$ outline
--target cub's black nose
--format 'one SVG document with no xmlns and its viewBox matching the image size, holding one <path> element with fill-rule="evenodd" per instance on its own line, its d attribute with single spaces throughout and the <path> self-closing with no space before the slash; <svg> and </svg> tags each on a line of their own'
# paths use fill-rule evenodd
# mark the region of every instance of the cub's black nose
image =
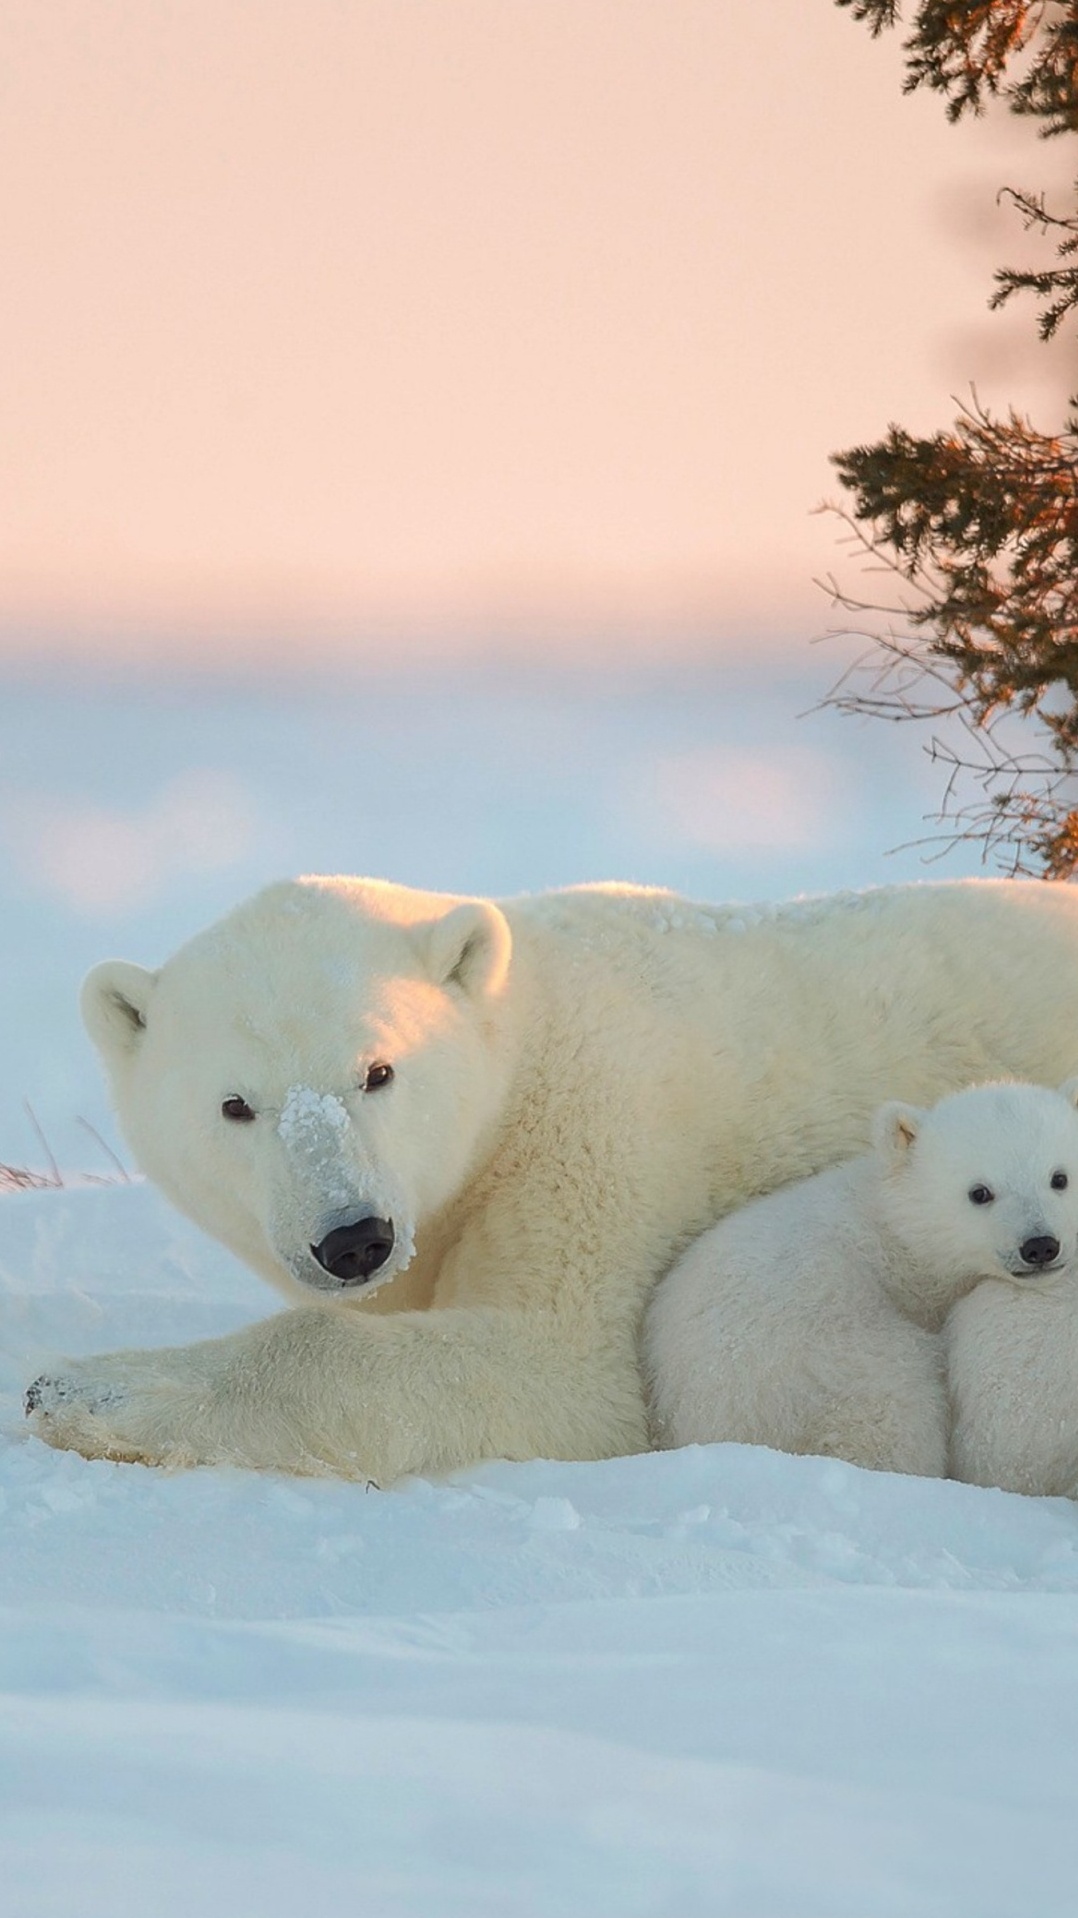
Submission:
<svg viewBox="0 0 1078 1918">
<path fill-rule="evenodd" d="M 1060 1243 L 1056 1238 L 1048 1235 L 1030 1237 L 1019 1248 L 1021 1258 L 1027 1265 L 1040 1268 L 1053 1263 L 1058 1257 L 1060 1250 Z"/>
<path fill-rule="evenodd" d="M 315 1259 L 339 1284 L 347 1286 L 362 1284 L 387 1262 L 392 1252 L 394 1243 L 393 1221 L 367 1216 L 334 1229 L 318 1244 L 310 1248 Z"/>
</svg>

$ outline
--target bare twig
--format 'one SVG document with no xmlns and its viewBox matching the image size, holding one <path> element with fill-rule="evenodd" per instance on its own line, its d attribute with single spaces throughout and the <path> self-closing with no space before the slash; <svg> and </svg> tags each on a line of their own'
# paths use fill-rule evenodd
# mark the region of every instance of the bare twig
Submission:
<svg viewBox="0 0 1078 1918">
<path fill-rule="evenodd" d="M 34 1172 L 28 1169 L 0 1163 L 0 1192 L 10 1192 L 30 1189 L 55 1188 L 58 1182 L 49 1174 Z"/>
<path fill-rule="evenodd" d="M 901 723 L 945 722 L 960 730 L 957 741 L 933 732 L 923 748 L 932 762 L 945 770 L 946 780 L 939 809 L 925 818 L 943 829 L 892 849 L 932 848 L 925 856 L 936 861 L 959 844 L 980 844 L 983 865 L 992 863 L 1010 875 L 1044 876 L 1046 870 L 1066 871 L 1059 848 L 1061 832 L 1071 815 L 1078 817 L 1078 790 L 1072 753 L 1052 731 L 1050 714 L 1041 714 L 1053 751 L 1013 751 L 997 729 L 1020 708 L 982 696 L 978 706 L 971 705 L 962 670 L 932 630 L 894 624 L 895 619 L 917 620 L 915 604 L 896 606 L 855 597 L 832 580 L 818 582 L 835 607 L 865 621 L 835 626 L 817 640 L 855 639 L 864 643 L 816 708 Z M 930 600 L 933 583 L 919 567 L 912 578 L 884 552 L 881 571 L 897 574 L 914 593 Z M 872 536 L 839 507 L 830 508 L 849 530 L 863 557 L 879 552 Z"/>
<path fill-rule="evenodd" d="M 23 1100 L 24 1107 L 47 1159 L 52 1176 L 48 1183 L 62 1188 L 64 1182 L 60 1169 L 47 1139 L 29 1100 Z"/>
<path fill-rule="evenodd" d="M 128 1184 L 132 1183 L 130 1176 L 121 1159 L 96 1128 L 83 1117 L 79 1115 L 76 1122 L 92 1137 L 106 1156 L 116 1168 L 121 1182 Z"/>
</svg>

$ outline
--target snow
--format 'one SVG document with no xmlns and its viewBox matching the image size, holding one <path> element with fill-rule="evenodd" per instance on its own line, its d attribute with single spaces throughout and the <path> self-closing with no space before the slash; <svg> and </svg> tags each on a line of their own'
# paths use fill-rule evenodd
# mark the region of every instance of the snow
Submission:
<svg viewBox="0 0 1078 1918">
<path fill-rule="evenodd" d="M 361 1918 L 1036 1918 L 1073 1912 L 1078 1763 L 1078 1515 L 1070 1503 L 866 1473 L 842 1464 L 727 1446 L 597 1463 L 497 1463 L 395 1489 L 220 1471 L 166 1474 L 54 1453 L 26 1434 L 20 1390 L 51 1355 L 214 1337 L 277 1308 L 268 1290 L 137 1181 L 0 1195 L 0 1909 L 25 1918 L 292 1918 L 327 1906 Z M 910 872 L 875 855 L 916 831 L 918 803 L 892 754 L 892 732 L 839 734 L 841 803 L 789 851 L 701 843 L 699 821 L 653 816 L 654 766 L 699 753 L 783 750 L 775 693 L 716 684 L 677 693 L 431 685 L 408 732 L 404 690 L 281 701 L 231 693 L 155 700 L 138 687 L 60 696 L 17 686 L 0 703 L 0 899 L 10 960 L 0 1012 L 0 1148 L 11 1159 L 41 1158 L 20 1101 L 31 1097 L 65 1166 L 109 1172 L 78 1114 L 112 1138 L 97 1075 L 72 1013 L 79 971 L 112 950 L 149 963 L 261 879 L 300 869 L 367 868 L 426 884 L 496 892 L 614 872 L 719 899 L 882 882 Z M 227 771 L 232 838 L 198 839 L 198 817 Z M 312 762 L 303 745 L 350 734 L 365 752 Z M 206 777 L 182 786 L 184 754 Z M 407 781 L 417 729 L 425 758 Z"/>
<path fill-rule="evenodd" d="M 294 1085 L 287 1090 L 277 1125 L 278 1134 L 286 1144 L 304 1150 L 309 1149 L 311 1136 L 326 1133 L 347 1134 L 350 1125 L 349 1114 L 342 1100 L 334 1094 L 319 1094 L 309 1087 Z"/>
<path fill-rule="evenodd" d="M 18 1194 L 4 1201 L 0 1605 L 0 1880 L 11 1912 L 286 1918 L 334 1897 L 352 1911 L 412 1918 L 493 1914 L 846 1918 L 1069 1913 L 1073 1908 L 1072 1816 L 1078 1799 L 1078 1524 L 1070 1504 L 884 1475 L 742 1447 L 707 1447 L 598 1464 L 494 1464 L 394 1490 L 215 1471 L 169 1475 L 54 1453 L 24 1434 L 18 1390 L 46 1354 L 213 1336 L 268 1310 L 266 1290 L 140 1184 Z"/>
</svg>

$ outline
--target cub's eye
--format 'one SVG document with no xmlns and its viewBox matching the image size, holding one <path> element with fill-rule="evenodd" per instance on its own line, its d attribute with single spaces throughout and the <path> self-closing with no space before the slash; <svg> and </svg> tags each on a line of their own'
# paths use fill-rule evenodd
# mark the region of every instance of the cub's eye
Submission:
<svg viewBox="0 0 1078 1918">
<path fill-rule="evenodd" d="M 969 1199 L 974 1205 L 983 1206 L 992 1203 L 995 1195 L 988 1187 L 982 1184 L 978 1184 L 971 1188 L 968 1194 Z"/>
<path fill-rule="evenodd" d="M 237 1095 L 233 1095 L 224 1100 L 221 1107 L 222 1115 L 231 1121 L 248 1122 L 253 1121 L 256 1116 L 255 1112 L 243 1098 Z"/>
<path fill-rule="evenodd" d="M 362 1088 L 366 1092 L 371 1092 L 382 1088 L 391 1083 L 394 1077 L 394 1069 L 388 1062 L 376 1062 L 371 1064 L 367 1071 Z"/>
<path fill-rule="evenodd" d="M 1063 1170 L 1058 1170 L 1052 1174 L 1050 1185 L 1053 1190 L 1060 1191 L 1066 1190 L 1069 1183 L 1068 1176 Z"/>
</svg>

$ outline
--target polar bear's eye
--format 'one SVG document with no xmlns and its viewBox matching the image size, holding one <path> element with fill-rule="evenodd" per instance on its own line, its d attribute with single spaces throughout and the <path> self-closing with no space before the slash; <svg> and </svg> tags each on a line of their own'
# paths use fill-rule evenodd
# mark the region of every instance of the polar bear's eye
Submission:
<svg viewBox="0 0 1078 1918">
<path fill-rule="evenodd" d="M 1058 1170 L 1052 1174 L 1050 1185 L 1053 1190 L 1062 1191 L 1067 1189 L 1069 1181 L 1066 1172 Z"/>
<path fill-rule="evenodd" d="M 363 1089 L 366 1092 L 377 1090 L 389 1084 L 394 1079 L 394 1069 L 388 1062 L 373 1062 L 368 1069 L 364 1080 Z"/>
<path fill-rule="evenodd" d="M 256 1116 L 255 1112 L 243 1098 L 237 1095 L 232 1095 L 223 1101 L 221 1108 L 222 1115 L 231 1120 L 246 1122 L 253 1121 Z"/>
<path fill-rule="evenodd" d="M 978 1184 L 971 1188 L 968 1195 L 969 1199 L 974 1205 L 983 1206 L 993 1202 L 994 1194 L 988 1187 L 982 1184 Z"/>
</svg>

